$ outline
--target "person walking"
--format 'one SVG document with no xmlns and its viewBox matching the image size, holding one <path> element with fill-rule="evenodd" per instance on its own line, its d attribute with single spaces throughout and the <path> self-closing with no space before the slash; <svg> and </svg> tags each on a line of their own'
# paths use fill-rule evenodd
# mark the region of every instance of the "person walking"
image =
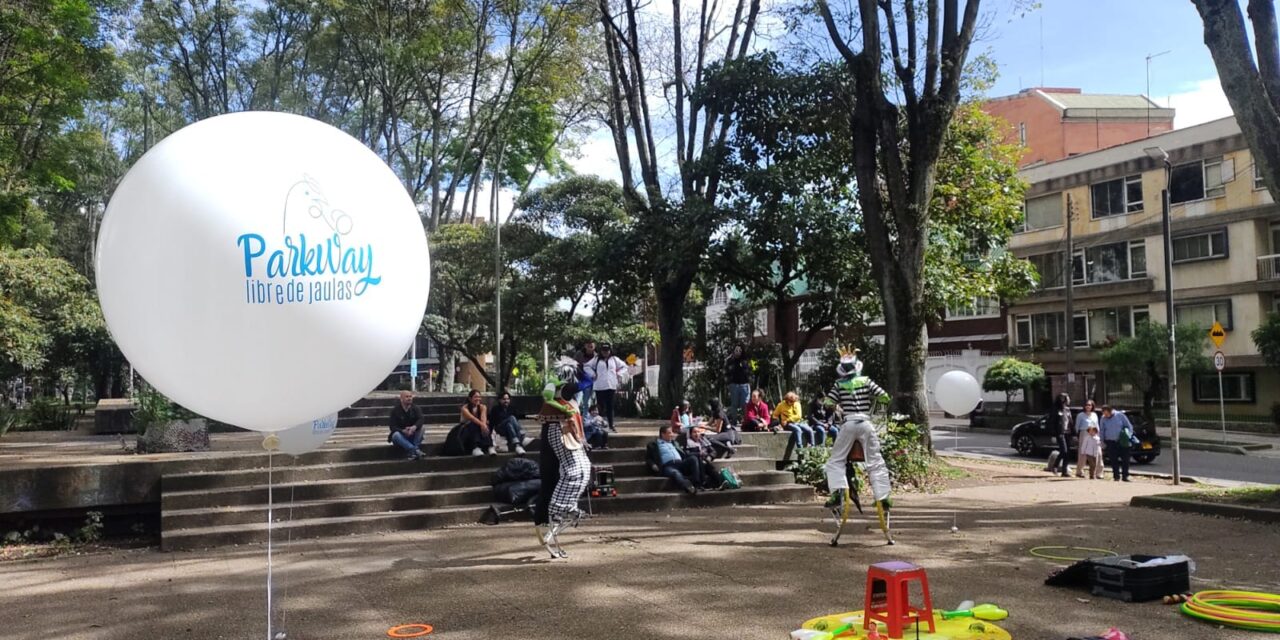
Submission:
<svg viewBox="0 0 1280 640">
<path fill-rule="evenodd" d="M 750 366 L 745 354 L 745 348 L 740 344 L 735 344 L 725 363 L 725 371 L 729 401 L 729 408 L 728 417 L 731 421 L 740 422 L 743 417 L 743 412 L 751 391 L 750 386 Z"/>
<path fill-rule="evenodd" d="M 1075 427 L 1077 447 L 1077 466 L 1075 474 L 1076 478 L 1083 478 L 1083 472 L 1086 467 L 1087 461 L 1086 454 L 1082 445 L 1088 436 L 1090 427 L 1097 429 L 1101 428 L 1095 410 L 1095 404 L 1093 400 L 1087 400 L 1084 404 L 1082 411 L 1075 417 Z"/>
<path fill-rule="evenodd" d="M 1069 435 L 1073 429 L 1069 394 L 1061 393 L 1057 396 L 1053 409 L 1045 416 L 1045 423 L 1056 440 L 1059 455 L 1055 465 L 1050 471 L 1059 470 L 1061 477 L 1069 477 L 1068 469 L 1069 465 Z"/>
<path fill-rule="evenodd" d="M 627 373 L 627 365 L 620 359 L 613 355 L 611 345 L 603 342 L 599 347 L 599 351 L 597 355 L 585 364 L 587 375 L 593 382 L 592 387 L 596 400 L 607 423 L 610 431 L 616 431 L 615 422 L 615 401 L 616 393 Z"/>
<path fill-rule="evenodd" d="M 1114 481 L 1130 482 L 1129 460 L 1133 434 L 1133 426 L 1123 412 L 1115 411 L 1110 405 L 1104 405 L 1102 410 L 1101 429 L 1105 456 L 1109 457 Z"/>
<path fill-rule="evenodd" d="M 544 391 L 544 403 L 538 418 L 543 424 L 541 436 L 544 444 L 540 453 L 541 493 L 534 516 L 536 530 L 540 541 L 553 558 L 565 558 L 569 555 L 559 546 L 558 537 L 568 526 L 575 526 L 582 515 L 578 503 L 590 480 L 591 464 L 584 446 L 585 438 L 580 414 L 573 400 L 577 392 L 576 385 L 566 384 L 558 389 L 549 384 Z"/>
</svg>

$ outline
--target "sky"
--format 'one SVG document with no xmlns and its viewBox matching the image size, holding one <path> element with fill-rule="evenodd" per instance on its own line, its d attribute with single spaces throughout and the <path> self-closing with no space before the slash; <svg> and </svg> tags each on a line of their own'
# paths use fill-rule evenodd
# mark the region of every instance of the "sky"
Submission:
<svg viewBox="0 0 1280 640">
<path fill-rule="evenodd" d="M 1032 86 L 1074 87 L 1090 93 L 1146 94 L 1146 56 L 1166 52 L 1150 60 L 1150 94 L 1157 103 L 1176 108 L 1175 127 L 1183 128 L 1232 114 L 1218 83 L 1213 60 L 1203 42 L 1202 21 L 1190 0 L 1043 0 L 1039 9 L 1022 16 L 999 15 L 996 11 L 1007 6 L 1010 0 L 987 0 L 983 3 L 994 15 L 982 40 L 974 44 L 972 54 L 985 52 L 997 62 L 1000 76 L 988 94 L 993 97 L 1013 94 Z M 576 172 L 617 179 L 619 175 L 615 151 L 607 131 L 600 130 L 582 142 L 578 151 L 579 157 L 570 161 Z"/>
</svg>

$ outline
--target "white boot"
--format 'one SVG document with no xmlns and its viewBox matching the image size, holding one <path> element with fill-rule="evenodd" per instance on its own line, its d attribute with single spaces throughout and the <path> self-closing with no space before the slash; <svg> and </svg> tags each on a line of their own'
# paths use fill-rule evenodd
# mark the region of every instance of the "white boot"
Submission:
<svg viewBox="0 0 1280 640">
<path fill-rule="evenodd" d="M 478 447 L 477 447 L 472 450 L 471 455 L 475 457 L 479 457 L 484 455 L 484 452 Z"/>
<path fill-rule="evenodd" d="M 491 446 L 487 449 L 487 454 L 490 456 L 495 456 L 497 453 L 495 447 Z"/>
</svg>

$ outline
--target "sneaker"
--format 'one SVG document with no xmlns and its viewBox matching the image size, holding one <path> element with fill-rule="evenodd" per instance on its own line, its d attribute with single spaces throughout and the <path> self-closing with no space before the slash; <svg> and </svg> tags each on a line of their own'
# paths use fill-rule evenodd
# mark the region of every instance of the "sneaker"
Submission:
<svg viewBox="0 0 1280 640">
<path fill-rule="evenodd" d="M 1128 477 L 1124 478 L 1123 477 L 1123 482 L 1131 482 L 1130 478 L 1126 478 Z"/>
<path fill-rule="evenodd" d="M 525 448 L 521 445 L 517 444 L 514 449 L 514 452 L 518 455 L 522 455 L 526 454 Z"/>
<path fill-rule="evenodd" d="M 684 489 L 688 494 L 696 496 L 698 492 L 697 487 L 691 483 L 687 483 L 684 488 Z"/>
<path fill-rule="evenodd" d="M 421 457 L 420 453 L 416 452 L 411 452 L 406 455 L 406 459 L 412 461 L 417 460 Z"/>
<path fill-rule="evenodd" d="M 532 443 L 534 439 L 530 437 L 526 436 L 521 440 L 520 445 L 524 447 L 528 447 Z"/>
<path fill-rule="evenodd" d="M 487 454 L 490 456 L 496 456 L 497 454 L 495 447 L 491 446 L 487 449 Z"/>
<path fill-rule="evenodd" d="M 475 457 L 479 457 L 484 455 L 484 452 L 478 447 L 477 447 L 472 450 L 471 455 Z"/>
</svg>

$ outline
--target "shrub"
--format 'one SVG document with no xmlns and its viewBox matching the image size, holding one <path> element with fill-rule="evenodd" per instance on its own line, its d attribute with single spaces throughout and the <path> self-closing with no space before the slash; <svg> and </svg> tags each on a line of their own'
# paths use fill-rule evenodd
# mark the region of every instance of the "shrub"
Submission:
<svg viewBox="0 0 1280 640">
<path fill-rule="evenodd" d="M 31 429 L 40 430 L 70 430 L 74 423 L 74 417 L 70 407 L 62 405 L 52 398 L 40 397 L 33 401 L 27 412 L 26 421 L 26 426 Z"/>
<path fill-rule="evenodd" d="M 994 391 L 1006 393 L 1005 413 L 1008 414 L 1013 392 L 1042 387 L 1046 379 L 1044 368 L 1037 364 L 1023 361 L 1013 357 L 1006 357 L 992 364 L 985 373 L 982 386 L 985 391 Z"/>
<path fill-rule="evenodd" d="M 929 489 L 940 476 L 934 467 L 937 459 L 929 450 L 924 440 L 924 428 L 914 423 L 892 418 L 877 418 L 876 425 L 881 447 L 881 454 L 889 471 L 894 489 Z M 826 446 L 799 449 L 796 459 L 787 469 L 795 474 L 797 482 L 815 487 L 821 493 L 826 493 L 826 479 L 824 467 L 830 456 L 831 448 Z"/>
</svg>

